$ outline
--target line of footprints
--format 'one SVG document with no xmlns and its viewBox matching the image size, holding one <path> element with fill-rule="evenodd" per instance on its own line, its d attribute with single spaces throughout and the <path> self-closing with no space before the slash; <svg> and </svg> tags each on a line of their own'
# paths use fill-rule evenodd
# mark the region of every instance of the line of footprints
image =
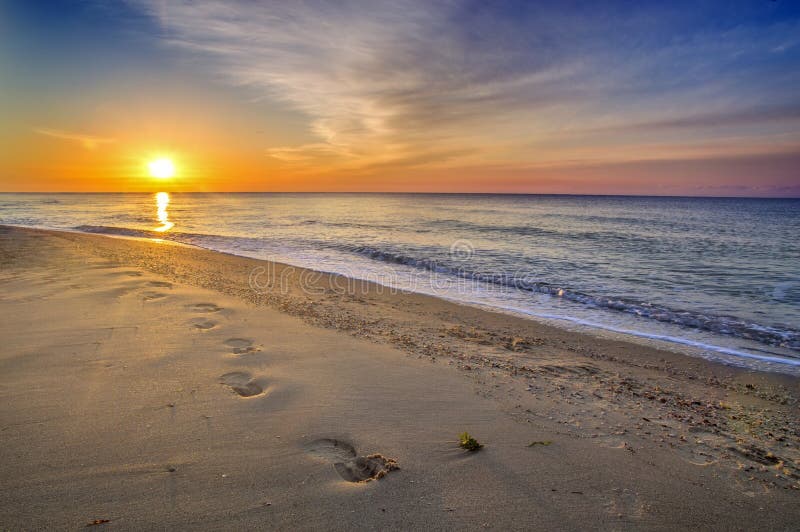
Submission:
<svg viewBox="0 0 800 532">
<path fill-rule="evenodd" d="M 228 387 L 240 397 L 254 397 L 264 393 L 263 383 L 253 378 L 250 373 L 243 371 L 233 371 L 220 376 L 220 382 Z M 245 355 L 259 352 L 259 348 L 253 345 L 253 341 L 245 338 L 230 338 L 223 342 L 236 355 Z M 196 313 L 209 314 L 220 312 L 222 308 L 212 303 L 197 303 L 188 306 L 190 310 Z M 191 319 L 190 323 L 194 328 L 203 331 L 210 330 L 216 326 L 217 322 L 204 316 Z"/>
<path fill-rule="evenodd" d="M 352 444 L 343 440 L 322 438 L 312 441 L 304 447 L 307 453 L 318 460 L 331 464 L 342 479 L 349 482 L 360 483 L 379 479 L 392 471 L 399 469 L 397 462 L 380 454 L 374 454 L 359 456 Z M 219 382 L 228 387 L 239 396 L 245 398 L 255 397 L 264 393 L 264 384 L 245 371 L 233 371 L 222 375 Z M 230 338 L 223 343 L 236 355 L 245 355 L 260 351 L 251 340 L 243 338 Z M 212 303 L 198 303 L 189 306 L 193 312 L 208 314 L 219 312 L 222 308 Z M 216 326 L 216 321 L 203 317 L 198 317 L 191 321 L 192 326 L 200 330 L 208 330 Z"/>
</svg>

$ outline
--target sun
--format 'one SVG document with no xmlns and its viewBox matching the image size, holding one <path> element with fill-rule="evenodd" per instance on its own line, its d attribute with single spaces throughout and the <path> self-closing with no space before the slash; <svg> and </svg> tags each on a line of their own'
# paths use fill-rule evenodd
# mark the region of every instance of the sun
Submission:
<svg viewBox="0 0 800 532">
<path fill-rule="evenodd" d="M 148 163 L 148 168 L 151 176 L 160 179 L 165 179 L 173 177 L 175 173 L 175 167 L 172 161 L 167 158 L 159 158 Z"/>
</svg>

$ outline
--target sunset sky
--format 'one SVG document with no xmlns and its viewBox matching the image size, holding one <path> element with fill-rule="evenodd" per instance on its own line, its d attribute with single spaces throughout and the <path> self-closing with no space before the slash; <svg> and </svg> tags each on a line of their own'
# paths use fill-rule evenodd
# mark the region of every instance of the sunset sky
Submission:
<svg viewBox="0 0 800 532">
<path fill-rule="evenodd" d="M 371 2 L 53 1 L 5 0 L 0 6 L 0 191 L 417 191 L 759 196 L 800 196 L 800 2 L 762 0 L 749 2 L 507 2 L 411 1 Z M 148 174 L 148 163 L 163 156 L 175 162 L 175 177 L 159 181 Z"/>
</svg>

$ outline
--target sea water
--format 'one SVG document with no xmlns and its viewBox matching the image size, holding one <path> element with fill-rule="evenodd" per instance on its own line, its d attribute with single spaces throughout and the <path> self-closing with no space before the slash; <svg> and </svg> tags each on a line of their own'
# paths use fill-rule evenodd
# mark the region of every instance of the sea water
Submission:
<svg viewBox="0 0 800 532">
<path fill-rule="evenodd" d="M 249 257 L 262 258 L 428 294 L 542 320 L 563 327 L 644 341 L 732 364 L 788 373 L 800 373 L 800 199 L 772 199 L 436 194 L 380 194 L 164 193 L 157 194 L 0 194 L 0 223 L 170 240 Z"/>
</svg>

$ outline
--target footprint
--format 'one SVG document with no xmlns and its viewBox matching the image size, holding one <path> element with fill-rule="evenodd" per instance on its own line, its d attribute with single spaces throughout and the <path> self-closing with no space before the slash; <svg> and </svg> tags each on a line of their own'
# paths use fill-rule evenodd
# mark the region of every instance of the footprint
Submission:
<svg viewBox="0 0 800 532">
<path fill-rule="evenodd" d="M 701 451 L 699 452 L 693 452 L 690 458 L 685 458 L 687 462 L 693 465 L 701 467 L 706 467 L 715 464 L 719 462 L 719 460 L 710 454 Z"/>
<path fill-rule="evenodd" d="M 196 329 L 203 330 L 209 330 L 216 326 L 217 322 L 203 318 L 195 318 L 190 320 L 190 324 Z"/>
<path fill-rule="evenodd" d="M 396 461 L 378 454 L 373 454 L 366 456 L 357 456 L 355 449 L 350 443 L 341 440 L 324 438 L 311 442 L 306 448 L 308 453 L 320 459 L 333 463 L 335 469 L 343 480 L 354 483 L 367 482 L 381 478 L 390 472 L 399 469 Z"/>
<path fill-rule="evenodd" d="M 138 271 L 117 271 L 113 272 L 110 272 L 110 275 L 119 276 L 140 277 L 144 274 L 143 273 Z"/>
<path fill-rule="evenodd" d="M 391 471 L 399 469 L 396 461 L 385 457 L 379 454 L 373 454 L 365 457 L 359 456 L 351 460 L 341 463 L 335 463 L 334 466 L 336 470 L 343 479 L 349 482 L 365 482 L 380 479 Z"/>
<path fill-rule="evenodd" d="M 133 287 L 120 287 L 104 292 L 109 295 L 116 298 L 120 298 L 127 295 L 136 289 Z"/>
<path fill-rule="evenodd" d="M 163 293 L 157 292 L 149 291 L 143 293 L 142 298 L 145 301 L 153 301 L 165 298 L 168 295 Z"/>
<path fill-rule="evenodd" d="M 229 387 L 237 394 L 242 397 L 252 397 L 263 393 L 263 388 L 256 382 L 248 372 L 231 372 L 225 374 L 220 377 L 220 382 Z"/>
<path fill-rule="evenodd" d="M 259 351 L 259 349 L 251 344 L 253 344 L 252 340 L 247 339 L 243 338 L 232 338 L 225 340 L 224 344 L 232 349 L 234 354 L 246 354 L 253 353 Z"/>
<path fill-rule="evenodd" d="M 219 312 L 222 308 L 212 303 L 198 303 L 194 304 L 188 305 L 188 307 L 191 311 L 198 312 L 208 313 L 215 312 Z"/>
<path fill-rule="evenodd" d="M 327 461 L 340 462 L 356 457 L 356 452 L 354 447 L 345 441 L 334 439 L 323 438 L 311 442 L 306 447 L 307 452 L 313 456 Z"/>
<path fill-rule="evenodd" d="M 150 286 L 155 287 L 168 288 L 172 288 L 172 283 L 164 281 L 151 281 L 147 283 Z"/>
<path fill-rule="evenodd" d="M 634 491 L 626 488 L 624 489 L 615 488 L 610 499 L 606 504 L 606 508 L 609 514 L 614 515 L 620 519 L 631 520 L 641 519 L 647 513 L 647 505 L 643 504 L 640 499 Z"/>
<path fill-rule="evenodd" d="M 121 265 L 112 261 L 108 261 L 100 259 L 90 259 L 85 260 L 86 267 L 93 269 L 102 269 L 117 268 Z"/>
<path fill-rule="evenodd" d="M 627 442 L 623 436 L 611 434 L 600 434 L 598 435 L 593 435 L 591 441 L 593 442 L 611 449 L 630 449 Z"/>
</svg>

